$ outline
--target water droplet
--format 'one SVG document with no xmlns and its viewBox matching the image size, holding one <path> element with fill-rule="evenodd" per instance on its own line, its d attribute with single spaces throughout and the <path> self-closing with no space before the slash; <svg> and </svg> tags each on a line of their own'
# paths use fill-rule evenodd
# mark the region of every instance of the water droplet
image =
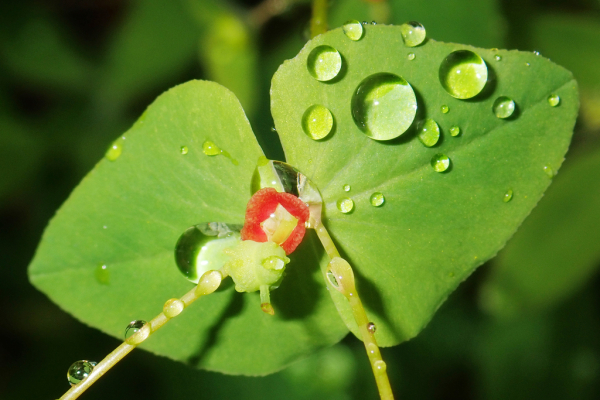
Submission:
<svg viewBox="0 0 600 400">
<path fill-rule="evenodd" d="M 370 197 L 370 201 L 371 205 L 375 207 L 379 207 L 384 204 L 385 200 L 385 199 L 384 195 L 380 192 L 374 192 Z"/>
<path fill-rule="evenodd" d="M 197 296 L 202 296 L 210 294 L 214 292 L 220 285 L 222 281 L 223 276 L 219 270 L 211 270 L 206 272 L 200 277 L 198 286 L 196 288 L 195 292 Z"/>
<path fill-rule="evenodd" d="M 544 171 L 548 177 L 553 178 L 555 174 L 553 168 L 547 165 L 546 164 L 543 168 Z"/>
<path fill-rule="evenodd" d="M 530 63 L 526 63 L 526 66 L 529 67 L 530 65 Z"/>
<path fill-rule="evenodd" d="M 431 164 L 433 168 L 436 172 L 443 172 L 447 170 L 449 168 L 450 164 L 450 159 L 444 154 L 439 153 L 439 154 L 434 155 L 431 160 Z"/>
<path fill-rule="evenodd" d="M 141 330 L 146 323 L 146 321 L 140 320 L 135 320 L 131 322 L 130 322 L 126 328 L 125 331 L 125 339 L 128 339 L 140 330 Z"/>
<path fill-rule="evenodd" d="M 367 326 L 367 330 L 371 333 L 373 334 L 375 333 L 377 328 L 376 327 L 375 323 L 371 322 L 369 322 Z"/>
<path fill-rule="evenodd" d="M 455 277 L 455 273 L 451 271 L 451 272 L 448 273 L 448 275 L 450 278 L 454 278 Z"/>
<path fill-rule="evenodd" d="M 439 74 L 440 81 L 445 90 L 452 96 L 459 99 L 466 99 L 474 97 L 482 91 L 487 81 L 488 75 L 487 67 L 483 59 L 477 54 L 468 50 L 458 50 L 449 54 L 440 65 Z"/>
<path fill-rule="evenodd" d="M 425 40 L 426 36 L 426 31 L 424 26 L 420 23 L 415 21 L 411 21 L 403 24 L 400 27 L 402 37 L 406 46 L 411 47 L 415 47 L 421 44 Z"/>
<path fill-rule="evenodd" d="M 508 189 L 505 194 L 504 193 L 503 200 L 504 202 L 508 202 L 511 201 L 513 195 L 513 191 L 510 189 Z"/>
<path fill-rule="evenodd" d="M 333 125 L 333 117 L 329 109 L 321 105 L 316 104 L 309 107 L 302 116 L 302 127 L 305 133 L 311 138 L 315 140 L 319 140 L 325 138 L 331 132 Z"/>
<path fill-rule="evenodd" d="M 495 55 L 495 60 L 497 61 L 501 61 L 502 59 L 503 58 L 499 55 Z"/>
<path fill-rule="evenodd" d="M 73 363 L 69 368 L 67 374 L 67 379 L 71 386 L 73 386 L 77 384 L 89 376 L 93 369 L 97 364 L 97 362 L 85 360 L 81 360 Z"/>
<path fill-rule="evenodd" d="M 357 126 L 368 136 L 376 140 L 388 140 L 393 139 L 401 135 L 409 128 L 413 121 L 417 110 L 417 103 L 414 91 L 409 83 L 399 76 L 388 73 L 380 73 L 369 76 L 359 84 L 352 98 L 352 115 Z"/>
<path fill-rule="evenodd" d="M 362 26 L 360 22 L 356 20 L 351 20 L 346 22 L 343 26 L 343 31 L 345 35 L 353 41 L 357 41 L 361 39 L 364 31 Z"/>
<path fill-rule="evenodd" d="M 334 274 L 331 270 L 332 269 L 327 269 L 326 276 L 331 285 L 337 289 L 338 287 L 339 289 L 339 284 Z"/>
<path fill-rule="evenodd" d="M 337 208 L 343 213 L 347 213 L 351 212 L 354 208 L 354 201 L 349 198 L 342 198 L 337 201 Z"/>
<path fill-rule="evenodd" d="M 449 107 L 446 105 L 442 105 L 441 108 L 441 112 L 445 114 L 447 114 L 449 111 Z"/>
<path fill-rule="evenodd" d="M 111 161 L 115 161 L 121 155 L 125 139 L 126 139 L 125 136 L 121 136 L 112 143 L 106 152 L 105 155 L 106 158 Z"/>
<path fill-rule="evenodd" d="M 234 165 L 238 165 L 239 164 L 237 160 L 233 159 L 230 154 L 226 151 L 220 148 L 213 142 L 209 140 L 205 140 L 203 144 L 203 152 L 208 156 L 213 156 L 222 155 L 230 160 Z"/>
<path fill-rule="evenodd" d="M 274 256 L 270 256 L 263 260 L 262 261 L 262 266 L 267 269 L 278 271 L 284 268 L 286 264 L 284 260 L 280 257 Z"/>
<path fill-rule="evenodd" d="M 506 96 L 501 96 L 496 99 L 493 105 L 493 111 L 496 116 L 502 119 L 510 117 L 514 113 L 516 106 L 514 101 L 510 98 Z"/>
<path fill-rule="evenodd" d="M 181 273 L 191 282 L 198 283 L 199 279 L 206 271 L 219 269 L 229 260 L 229 256 L 222 251 L 238 244 L 241 240 L 240 231 L 243 226 L 227 224 L 218 222 L 211 222 L 195 225 L 185 230 L 178 240 L 175 249 L 175 261 Z"/>
<path fill-rule="evenodd" d="M 427 118 L 427 119 L 420 121 L 417 127 L 418 137 L 421 142 L 427 147 L 431 147 L 435 145 L 438 141 L 440 137 L 440 130 L 438 124 L 434 120 Z"/>
<path fill-rule="evenodd" d="M 186 146 L 181 146 L 180 151 L 181 154 L 184 155 L 188 154 L 188 147 Z"/>
<path fill-rule="evenodd" d="M 540 56 L 540 52 L 535 50 L 533 52 L 534 55 L 539 56 Z"/>
<path fill-rule="evenodd" d="M 166 301 L 163 307 L 163 311 L 164 315 L 168 318 L 173 318 L 177 316 L 182 312 L 185 307 L 184 303 L 181 300 L 174 298 Z"/>
<path fill-rule="evenodd" d="M 370 354 L 375 355 L 379 353 L 379 351 L 378 346 L 374 343 L 368 343 L 367 346 L 367 352 Z"/>
<path fill-rule="evenodd" d="M 343 189 L 345 192 L 349 192 L 351 189 L 351 185 L 347 184 L 346 183 L 343 187 Z"/>
<path fill-rule="evenodd" d="M 277 132 L 276 128 L 274 126 L 272 127 L 271 128 L 272 133 L 273 132 Z"/>
<path fill-rule="evenodd" d="M 373 365 L 374 365 L 376 371 L 381 373 L 385 372 L 387 368 L 386 363 L 382 360 L 379 360 L 375 361 Z"/>
<path fill-rule="evenodd" d="M 547 99 L 550 106 L 555 107 L 559 105 L 561 100 L 560 101 L 560 97 L 556 94 L 552 94 L 548 96 L 548 99 Z"/>
<path fill-rule="evenodd" d="M 459 135 L 461 132 L 460 127 L 458 126 L 453 126 L 450 128 L 450 132 L 451 136 L 455 137 Z"/>
<path fill-rule="evenodd" d="M 341 69 L 342 61 L 341 56 L 337 50 L 330 46 L 323 45 L 317 47 L 312 50 L 307 59 L 307 68 L 312 77 L 320 81 L 328 81 L 336 77 Z"/>
<path fill-rule="evenodd" d="M 95 277 L 97 281 L 101 284 L 105 285 L 109 285 L 110 283 L 110 272 L 107 266 L 108 265 L 100 264 L 96 267 L 95 272 Z"/>
<path fill-rule="evenodd" d="M 408 60 L 412 61 L 413 60 L 414 60 L 416 56 L 415 55 L 414 53 L 409 53 L 407 56 Z"/>
<path fill-rule="evenodd" d="M 373 25 L 377 25 L 377 22 L 373 20 L 371 23 Z"/>
</svg>

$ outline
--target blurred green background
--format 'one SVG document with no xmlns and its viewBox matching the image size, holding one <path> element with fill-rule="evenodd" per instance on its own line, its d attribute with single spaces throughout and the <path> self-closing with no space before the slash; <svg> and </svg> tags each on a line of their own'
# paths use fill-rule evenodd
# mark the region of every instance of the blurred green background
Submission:
<svg viewBox="0 0 600 400">
<path fill-rule="evenodd" d="M 129 127 L 158 94 L 175 85 L 191 79 L 215 80 L 234 91 L 244 106 L 261 146 L 270 158 L 283 158 L 269 111 L 269 81 L 280 63 L 296 54 L 307 40 L 310 2 L 297 0 L 27 0 L 0 2 L 0 310 L 0 399 L 55 399 L 68 389 L 65 370 L 78 359 L 99 360 L 118 345 L 117 341 L 77 322 L 28 284 L 26 269 L 47 222 L 81 179 L 103 155 L 110 142 Z M 482 267 L 454 293 L 422 334 L 410 342 L 382 351 L 397 398 L 442 399 L 600 399 L 600 202 L 600 1 L 596 0 L 400 0 L 396 1 L 330 0 L 329 27 L 338 27 L 347 19 L 396 24 L 416 19 L 424 24 L 430 38 L 482 46 L 536 51 L 573 71 L 580 85 L 581 110 L 573 142 L 563 167 L 544 198 L 500 255 Z M 362 343 L 349 336 L 339 344 L 266 378 L 235 377 L 190 369 L 183 365 L 136 350 L 83 396 L 87 399 L 164 398 L 257 399 L 376 399 L 377 394 Z"/>
</svg>

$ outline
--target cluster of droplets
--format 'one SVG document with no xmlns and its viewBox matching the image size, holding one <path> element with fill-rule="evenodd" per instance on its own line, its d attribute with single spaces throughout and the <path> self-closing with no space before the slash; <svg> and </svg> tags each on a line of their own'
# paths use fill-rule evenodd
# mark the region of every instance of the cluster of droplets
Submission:
<svg viewBox="0 0 600 400">
<path fill-rule="evenodd" d="M 347 197 L 343 197 L 337 200 L 336 205 L 339 211 L 345 214 L 351 213 L 355 207 L 355 203 L 351 198 Z M 376 207 L 381 207 L 385 202 L 385 196 L 380 192 L 373 192 L 369 198 L 369 202 L 371 206 Z M 343 184 L 343 191 L 347 193 L 351 191 L 351 184 Z"/>
</svg>

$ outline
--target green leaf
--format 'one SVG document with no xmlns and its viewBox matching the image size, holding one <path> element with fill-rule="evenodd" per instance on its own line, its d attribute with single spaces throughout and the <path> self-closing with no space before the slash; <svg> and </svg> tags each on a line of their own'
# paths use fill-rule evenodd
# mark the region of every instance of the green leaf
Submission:
<svg viewBox="0 0 600 400">
<path fill-rule="evenodd" d="M 160 96 L 125 135 L 122 153 L 113 163 L 105 158 L 88 175 L 70 196 L 47 228 L 29 271 L 31 282 L 55 302 L 82 321 L 120 339 L 129 321 L 136 319 L 148 320 L 159 314 L 166 299 L 181 296 L 193 287 L 178 271 L 174 261 L 174 246 L 180 234 L 190 225 L 211 221 L 242 223 L 250 191 L 251 177 L 261 151 L 238 101 L 230 91 L 212 82 L 193 81 L 175 88 Z M 256 375 L 270 373 L 319 348 L 337 342 L 347 332 L 325 292 L 317 264 L 314 240 L 309 238 L 303 251 L 294 253 L 293 264 L 279 290 L 274 291 L 271 298 L 277 313 L 274 318 L 261 312 L 259 294 L 238 294 L 232 286 L 199 300 L 142 346 L 150 351 L 208 369 L 231 373 Z M 238 167 L 224 156 L 208 157 L 201 151 L 204 140 L 212 140 L 239 162 Z M 108 285 L 95 278 L 96 267 L 105 264 L 110 274 Z M 181 146 L 189 147 L 186 156 L 180 153 Z"/>
<path fill-rule="evenodd" d="M 600 170 L 600 151 L 596 150 L 573 159 L 556 178 L 554 183 L 540 204 L 526 221 L 515 236 L 494 262 L 494 268 L 482 292 L 485 307 L 492 313 L 502 317 L 528 315 L 550 308 L 579 289 L 597 269 L 600 256 L 598 241 L 600 234 L 600 182 L 597 175 Z"/>
<path fill-rule="evenodd" d="M 577 85 L 570 73 L 541 56 L 513 51 L 493 51 L 429 40 L 419 47 L 405 48 L 399 26 L 368 26 L 362 39 L 354 43 L 339 28 L 316 38 L 307 44 L 297 57 L 283 64 L 272 79 L 272 112 L 288 160 L 315 182 L 324 197 L 324 220 L 334 239 L 356 271 L 359 291 L 364 299 L 368 314 L 378 327 L 376 336 L 379 344 L 390 346 L 415 336 L 426 324 L 443 301 L 475 268 L 498 252 L 536 204 L 551 181 L 543 167 L 558 171 L 568 146 L 578 107 Z M 381 72 L 397 74 L 409 82 L 417 93 L 418 111 L 416 119 L 433 118 L 442 130 L 442 141 L 433 148 L 424 147 L 416 138 L 415 124 L 398 139 L 378 142 L 367 137 L 352 119 L 351 97 L 363 79 Z M 469 100 L 458 100 L 448 94 L 439 82 L 440 63 L 453 51 L 462 49 L 476 52 L 487 62 L 490 78 L 481 94 Z M 330 45 L 340 52 L 343 66 L 338 76 L 330 82 L 317 82 L 306 69 L 309 52 L 319 45 Z M 322 141 L 315 141 L 303 132 L 301 121 L 304 112 L 313 104 L 322 104 L 330 110 L 335 121 L 333 132 Z M 491 110 L 497 96 L 509 96 L 516 102 L 518 111 L 510 119 L 498 119 Z M 331 294 L 348 327 L 357 332 L 345 299 L 332 290 Z M 436 153 L 445 153 L 451 160 L 451 169 L 444 173 L 436 173 L 429 163 Z M 337 210 L 336 200 L 349 196 L 355 203 L 354 211 L 346 215 Z M 382 207 L 371 207 L 369 199 L 373 192 L 382 192 L 386 200 Z M 546 99 L 552 92 L 562 97 L 559 107 L 551 107 Z M 461 135 L 452 138 L 448 132 L 453 125 L 460 125 Z M 510 202 L 502 201 L 509 188 L 515 194 Z M 350 192 L 343 191 L 344 184 L 352 185 Z M 442 104 L 450 108 L 446 115 L 441 110 Z M 408 53 L 415 53 L 415 60 L 407 60 Z M 326 260 L 321 258 L 321 268 L 326 268 Z"/>
</svg>

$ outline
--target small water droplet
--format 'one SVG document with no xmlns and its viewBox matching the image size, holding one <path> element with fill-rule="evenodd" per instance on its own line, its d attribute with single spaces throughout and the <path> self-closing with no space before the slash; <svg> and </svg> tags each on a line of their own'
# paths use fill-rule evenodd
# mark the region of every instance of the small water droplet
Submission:
<svg viewBox="0 0 600 400">
<path fill-rule="evenodd" d="M 414 53 L 410 53 L 407 55 L 407 59 L 411 61 L 415 59 L 415 57 L 416 57 Z"/>
<path fill-rule="evenodd" d="M 431 147 L 435 145 L 439 141 L 440 135 L 440 130 L 438 124 L 432 119 L 427 118 L 427 119 L 420 121 L 417 127 L 417 131 L 419 140 L 427 147 Z"/>
<path fill-rule="evenodd" d="M 402 135 L 411 125 L 416 114 L 417 106 L 416 96 L 410 84 L 402 78 L 396 75 L 388 73 L 380 73 L 369 76 L 359 84 L 352 98 L 352 115 L 357 126 L 369 137 L 376 140 L 390 140 Z"/>
<path fill-rule="evenodd" d="M 110 161 L 114 161 L 119 158 L 120 154 L 121 155 L 125 139 L 126 139 L 125 136 L 121 136 L 114 141 L 113 142 L 108 149 L 105 154 L 105 157 Z"/>
<path fill-rule="evenodd" d="M 282 258 L 275 256 L 271 256 L 262 260 L 262 266 L 267 269 L 278 271 L 284 268 L 286 264 L 284 260 Z"/>
<path fill-rule="evenodd" d="M 271 128 L 272 133 L 273 132 L 277 132 L 276 128 L 274 126 L 272 127 Z"/>
<path fill-rule="evenodd" d="M 439 73 L 439 78 L 442 85 L 447 92 L 452 96 L 459 99 L 466 99 L 474 97 L 482 91 L 487 81 L 488 75 L 487 67 L 483 59 L 477 54 L 468 50 L 459 50 L 451 53 L 444 59 L 440 66 Z"/>
<path fill-rule="evenodd" d="M 219 269 L 231 258 L 222 251 L 237 245 L 241 240 L 240 231 L 243 226 L 227 224 L 218 222 L 212 222 L 195 225 L 189 228 L 180 236 L 175 247 L 175 261 L 180 271 L 186 278 L 192 282 L 197 283 L 202 275 L 207 271 Z"/>
<path fill-rule="evenodd" d="M 503 58 L 499 55 L 495 55 L 495 60 L 497 61 L 501 61 L 502 59 Z"/>
<path fill-rule="evenodd" d="M 451 271 L 451 273 L 450 271 L 448 275 L 450 278 L 454 278 L 455 277 L 455 273 Z"/>
<path fill-rule="evenodd" d="M 362 21 L 362 25 L 368 25 L 368 22 L 366 21 Z"/>
<path fill-rule="evenodd" d="M 209 140 L 205 140 L 203 144 L 203 152 L 208 156 L 214 156 L 221 155 L 229 159 L 234 165 L 238 165 L 239 164 L 237 160 L 233 159 L 230 154 L 226 151 L 220 148 L 213 142 Z"/>
<path fill-rule="evenodd" d="M 373 25 L 377 25 L 377 22 L 373 20 L 371 23 Z"/>
<path fill-rule="evenodd" d="M 125 335 L 125 339 L 129 338 L 139 331 L 146 323 L 146 321 L 140 320 L 135 320 L 131 322 L 130 322 L 127 327 L 126 326 L 124 337 Z"/>
<path fill-rule="evenodd" d="M 459 135 L 461 132 L 460 127 L 455 125 L 450 128 L 450 132 L 451 136 L 455 137 Z"/>
<path fill-rule="evenodd" d="M 110 272 L 106 264 L 100 264 L 96 267 L 95 272 L 95 277 L 97 281 L 101 284 L 105 285 L 109 285 L 110 283 Z"/>
<path fill-rule="evenodd" d="M 373 365 L 374 365 L 376 371 L 381 373 L 385 372 L 387 368 L 386 363 L 382 360 L 379 360 L 375 361 Z"/>
<path fill-rule="evenodd" d="M 182 312 L 185 307 L 184 303 L 180 300 L 175 298 L 173 298 L 166 301 L 163 307 L 163 311 L 164 315 L 168 318 L 173 318 L 177 316 Z"/>
<path fill-rule="evenodd" d="M 378 353 L 379 351 L 378 346 L 374 343 L 368 343 L 367 346 L 367 352 L 370 354 L 374 355 Z"/>
<path fill-rule="evenodd" d="M 426 31 L 424 26 L 420 23 L 416 21 L 412 21 L 402 24 L 400 27 L 402 37 L 406 46 L 409 47 L 415 47 L 421 44 L 425 40 L 426 36 Z"/>
<path fill-rule="evenodd" d="M 353 41 L 357 41 L 361 39 L 363 35 L 364 30 L 360 22 L 356 20 L 350 20 L 343 24 L 343 31 L 346 36 Z"/>
<path fill-rule="evenodd" d="M 559 105 L 561 100 L 559 96 L 556 94 L 550 94 L 547 99 L 550 106 L 555 107 Z"/>
<path fill-rule="evenodd" d="M 345 192 L 349 192 L 351 189 L 351 185 L 347 184 L 346 183 L 343 187 L 343 189 Z"/>
<path fill-rule="evenodd" d="M 499 96 L 495 101 L 493 105 L 493 112 L 497 117 L 502 119 L 510 117 L 514 113 L 516 106 L 514 101 L 510 98 L 506 96 Z"/>
<path fill-rule="evenodd" d="M 351 212 L 354 208 L 354 201 L 349 198 L 342 198 L 337 201 L 337 208 L 343 213 L 347 213 Z"/>
<path fill-rule="evenodd" d="M 445 114 L 447 114 L 449 111 L 449 107 L 446 105 L 442 105 L 441 108 L 441 112 Z"/>
<path fill-rule="evenodd" d="M 189 151 L 187 146 L 181 146 L 180 151 L 181 154 L 184 155 L 188 154 L 188 150 Z"/>
<path fill-rule="evenodd" d="M 89 376 L 93 369 L 97 364 L 97 362 L 85 360 L 80 360 L 73 363 L 69 368 L 67 374 L 67 379 L 71 386 L 73 386 L 77 384 Z"/>
<path fill-rule="evenodd" d="M 549 165 L 545 165 L 543 168 L 544 171 L 548 177 L 553 178 L 555 174 L 553 169 Z"/>
<path fill-rule="evenodd" d="M 367 329 L 370 333 L 374 334 L 375 333 L 377 328 L 376 327 L 375 323 L 371 322 L 370 321 L 367 325 Z"/>
<path fill-rule="evenodd" d="M 322 45 L 313 49 L 310 53 L 307 59 L 307 68 L 312 77 L 320 81 L 328 81 L 336 77 L 341 69 L 342 61 L 340 54 L 335 48 L 326 45 Z"/>
<path fill-rule="evenodd" d="M 385 199 L 384 195 L 380 192 L 374 192 L 370 197 L 370 201 L 371 205 L 375 207 L 379 207 L 384 204 L 385 200 Z"/>
<path fill-rule="evenodd" d="M 326 276 L 331 285 L 337 289 L 338 287 L 339 289 L 339 284 L 334 274 L 331 270 L 332 269 L 327 269 Z"/>
<path fill-rule="evenodd" d="M 302 120 L 302 128 L 307 135 L 314 140 L 319 140 L 328 136 L 332 129 L 333 125 L 333 117 L 329 109 L 321 105 L 315 104 L 308 108 L 303 115 Z"/>
<path fill-rule="evenodd" d="M 540 52 L 535 50 L 533 52 L 534 55 L 539 56 L 540 56 Z"/>
<path fill-rule="evenodd" d="M 434 155 L 431 160 L 431 164 L 433 168 L 436 172 L 443 172 L 447 170 L 449 168 L 450 164 L 450 159 L 444 154 L 439 153 L 439 154 Z"/>
<path fill-rule="evenodd" d="M 505 194 L 504 193 L 503 200 L 505 202 L 510 202 L 513 196 L 513 191 L 510 189 L 508 189 Z"/>
<path fill-rule="evenodd" d="M 530 65 L 530 63 L 526 62 L 528 63 L 525 63 L 528 68 Z"/>
</svg>

